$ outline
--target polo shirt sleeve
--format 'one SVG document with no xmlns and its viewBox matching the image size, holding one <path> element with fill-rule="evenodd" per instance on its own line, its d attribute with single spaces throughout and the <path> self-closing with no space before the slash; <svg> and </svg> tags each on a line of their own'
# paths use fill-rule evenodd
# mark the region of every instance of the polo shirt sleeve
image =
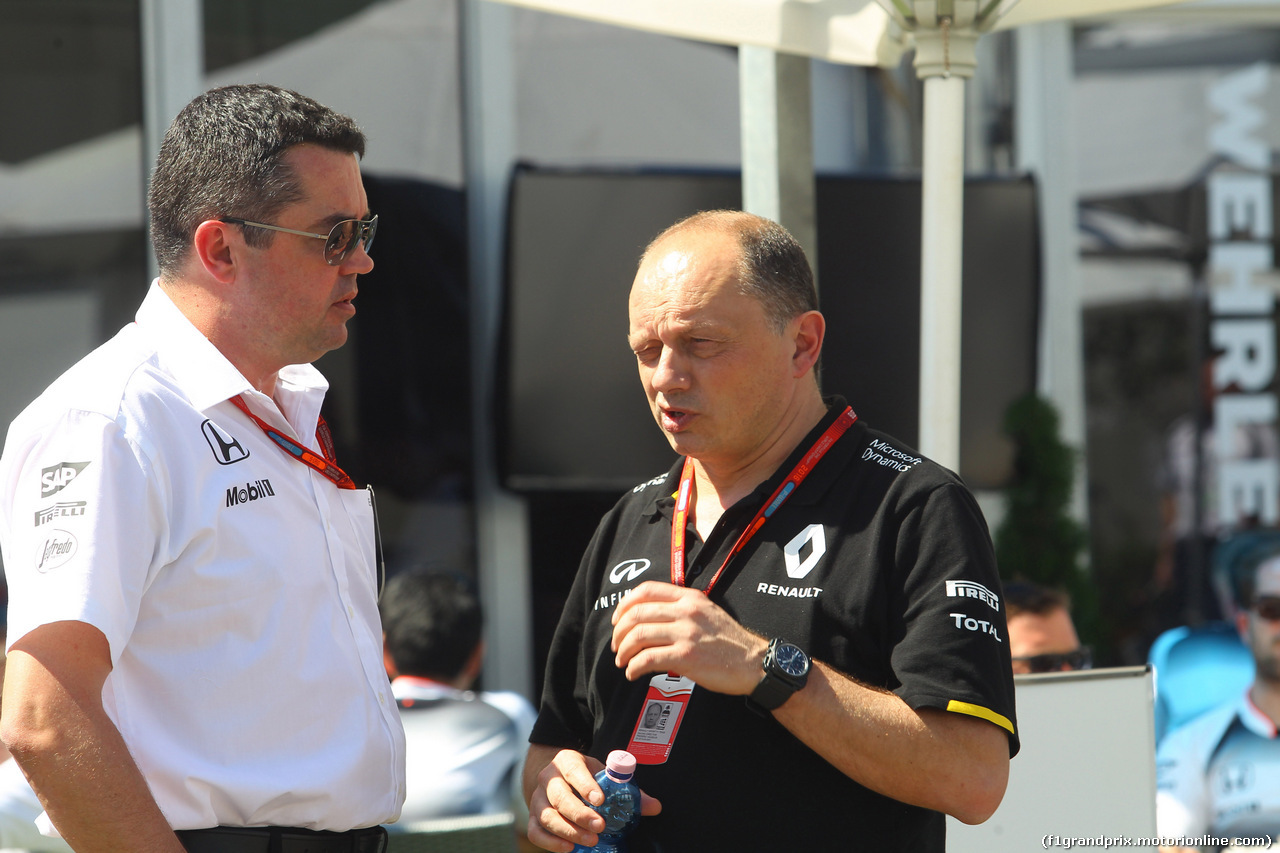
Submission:
<svg viewBox="0 0 1280 853">
<path fill-rule="evenodd" d="M 10 645 L 37 627 L 59 621 L 80 621 L 98 628 L 108 640 L 114 666 L 137 620 L 140 601 L 159 545 L 160 518 L 156 496 L 157 482 L 147 457 L 127 439 L 118 422 L 100 413 L 72 410 L 26 435 L 10 435 L 0 478 L 4 490 L 5 570 L 9 586 L 8 641 Z"/>
<path fill-rule="evenodd" d="M 585 648 L 588 619 L 592 603 L 596 598 L 615 529 L 616 507 L 599 525 L 583 557 L 554 635 L 549 651 L 539 711 L 530 739 L 532 743 L 573 749 L 584 752 L 590 747 L 596 722 L 590 704 L 592 667 L 596 657 L 592 649 Z"/>
<path fill-rule="evenodd" d="M 971 494 L 958 482 L 947 482 L 928 490 L 904 509 L 896 540 L 892 589 L 895 637 L 890 662 L 899 686 L 894 691 L 913 708 L 935 708 L 983 719 L 1005 730 L 1009 738 L 1011 757 L 1020 748 L 1015 723 L 1013 683 L 1001 589 L 991 541 L 982 514 Z"/>
</svg>

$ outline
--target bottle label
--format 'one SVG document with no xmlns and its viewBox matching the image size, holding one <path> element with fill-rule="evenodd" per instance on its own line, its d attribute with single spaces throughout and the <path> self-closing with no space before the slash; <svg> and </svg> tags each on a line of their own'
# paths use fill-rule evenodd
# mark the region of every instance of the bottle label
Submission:
<svg viewBox="0 0 1280 853">
<path fill-rule="evenodd" d="M 665 763 L 669 756 L 687 705 L 691 698 L 695 684 L 691 679 L 665 674 L 653 676 L 627 750 L 635 757 L 638 764 L 652 765 Z"/>
</svg>

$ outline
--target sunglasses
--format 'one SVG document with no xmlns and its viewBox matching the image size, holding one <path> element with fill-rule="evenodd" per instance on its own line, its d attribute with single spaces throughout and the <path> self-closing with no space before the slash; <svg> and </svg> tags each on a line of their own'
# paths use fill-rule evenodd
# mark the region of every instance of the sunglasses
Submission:
<svg viewBox="0 0 1280 853">
<path fill-rule="evenodd" d="M 1262 618 L 1269 621 L 1280 621 L 1280 597 L 1274 596 L 1259 596 L 1255 600 L 1250 608 Z"/>
<path fill-rule="evenodd" d="M 1088 646 L 1083 646 L 1070 652 L 1062 653 L 1054 653 L 1012 658 L 1013 662 L 1025 663 L 1030 673 L 1036 674 L 1065 671 L 1090 669 L 1092 665 L 1091 651 Z"/>
<path fill-rule="evenodd" d="M 236 218 L 225 217 L 218 220 L 225 223 L 258 228 L 325 240 L 324 255 L 326 262 L 330 265 L 339 265 L 355 247 L 359 242 L 367 254 L 371 248 L 377 228 L 378 216 L 374 215 L 369 220 L 351 219 L 343 220 L 334 225 L 328 235 L 302 231 Z"/>
</svg>

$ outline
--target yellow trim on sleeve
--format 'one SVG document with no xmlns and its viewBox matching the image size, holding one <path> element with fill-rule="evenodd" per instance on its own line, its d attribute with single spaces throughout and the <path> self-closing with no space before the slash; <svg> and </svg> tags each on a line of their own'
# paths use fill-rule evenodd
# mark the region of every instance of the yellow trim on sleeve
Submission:
<svg viewBox="0 0 1280 853">
<path fill-rule="evenodd" d="M 965 714 L 987 720 L 1005 729 L 1011 733 L 1015 733 L 1014 728 L 1009 719 L 989 709 L 979 705 L 952 700 L 948 704 L 946 710 L 952 712 Z"/>
</svg>

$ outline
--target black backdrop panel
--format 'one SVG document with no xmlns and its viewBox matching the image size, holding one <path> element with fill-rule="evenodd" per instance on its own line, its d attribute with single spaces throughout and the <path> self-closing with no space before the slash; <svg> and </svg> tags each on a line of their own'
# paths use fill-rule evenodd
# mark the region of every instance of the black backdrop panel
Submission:
<svg viewBox="0 0 1280 853">
<path fill-rule="evenodd" d="M 817 182 L 817 200 L 820 303 L 829 325 L 821 377 L 824 391 L 844 394 L 862 419 L 914 446 L 918 437 L 921 188 L 919 181 L 831 178 Z M 1035 191 L 1032 180 L 967 180 L 964 207 L 960 473 L 971 488 L 989 489 L 1007 486 L 1012 476 L 1013 448 L 1001 429 L 1008 404 L 1035 389 L 1040 267 Z"/>
<path fill-rule="evenodd" d="M 505 485 L 518 490 L 581 489 L 621 491 L 665 471 L 675 458 L 650 416 L 626 340 L 628 292 L 642 247 L 665 226 L 697 210 L 741 206 L 738 174 L 713 173 L 568 172 L 520 170 L 513 181 L 500 400 L 500 455 Z M 920 186 L 918 181 L 819 177 L 817 191 L 820 300 L 829 325 L 821 373 L 824 392 L 843 394 L 867 422 L 913 445 L 917 436 L 919 345 Z M 968 181 L 965 200 L 961 474 L 974 489 L 1003 487 L 1011 475 L 1012 450 L 999 428 L 1009 402 L 1034 389 L 1039 266 L 1034 184 L 1028 179 Z"/>
</svg>

